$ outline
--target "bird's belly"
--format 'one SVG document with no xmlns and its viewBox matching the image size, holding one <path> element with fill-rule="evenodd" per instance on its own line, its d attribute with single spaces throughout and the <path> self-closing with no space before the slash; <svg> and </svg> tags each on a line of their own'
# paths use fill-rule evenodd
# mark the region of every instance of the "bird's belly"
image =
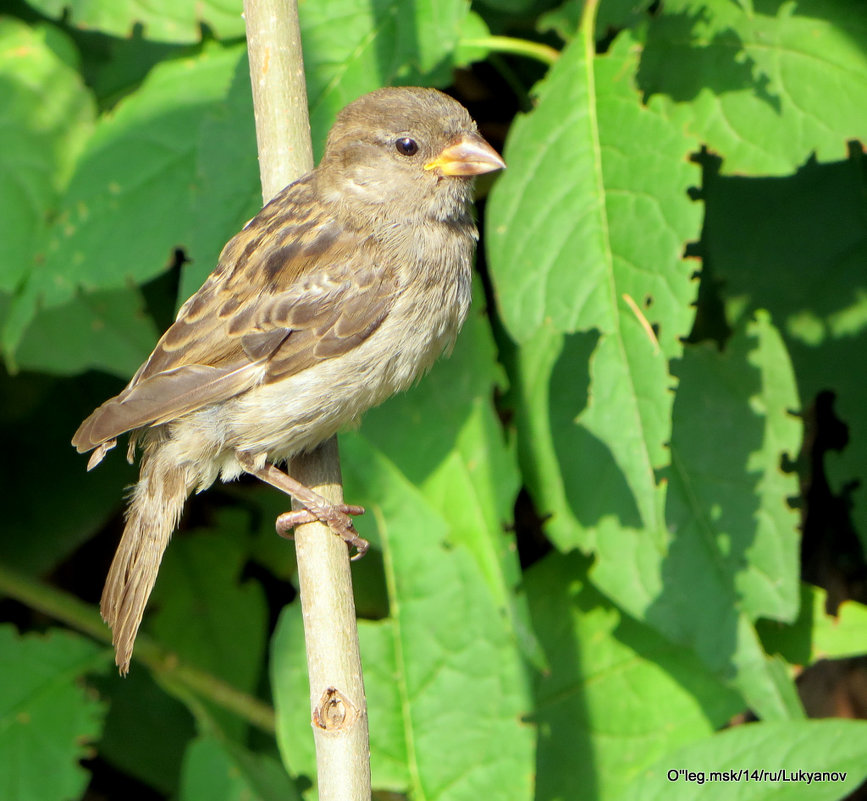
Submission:
<svg viewBox="0 0 867 801">
<path fill-rule="evenodd" d="M 274 383 L 262 384 L 231 400 L 219 409 L 222 448 L 217 463 L 223 479 L 231 479 L 243 472 L 235 457 L 237 451 L 249 453 L 263 461 L 278 462 L 315 447 L 340 429 L 352 424 L 368 409 L 412 385 L 454 341 L 469 307 L 469 286 L 456 285 L 444 295 L 440 290 L 436 303 L 421 301 L 399 303 L 383 323 L 368 339 L 347 353 L 321 362 L 306 370 Z"/>
</svg>

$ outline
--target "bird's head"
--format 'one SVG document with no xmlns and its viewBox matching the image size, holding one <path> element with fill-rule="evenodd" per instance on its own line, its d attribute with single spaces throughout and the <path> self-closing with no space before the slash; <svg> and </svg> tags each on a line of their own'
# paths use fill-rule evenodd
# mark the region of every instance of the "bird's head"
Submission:
<svg viewBox="0 0 867 801">
<path fill-rule="evenodd" d="M 335 199 L 355 213 L 392 221 L 455 218 L 466 216 L 472 195 L 472 180 L 475 176 L 504 168 L 505 162 L 478 133 L 476 124 L 461 104 L 438 90 L 414 87 L 383 88 L 363 96 L 341 111 L 330 133 L 318 174 L 320 188 L 328 199 Z"/>
</svg>

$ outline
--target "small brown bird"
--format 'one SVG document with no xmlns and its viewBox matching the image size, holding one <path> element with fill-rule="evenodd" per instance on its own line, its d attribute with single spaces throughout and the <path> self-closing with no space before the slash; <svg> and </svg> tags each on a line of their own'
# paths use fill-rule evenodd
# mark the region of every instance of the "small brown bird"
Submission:
<svg viewBox="0 0 867 801">
<path fill-rule="evenodd" d="M 120 672 L 128 672 L 134 641 L 166 547 L 189 494 L 249 472 L 295 496 L 308 511 L 294 514 L 291 524 L 319 518 L 362 553 L 366 546 L 346 514 L 361 511 L 356 507 L 335 507 L 274 466 L 315 447 L 373 406 L 411 385 L 454 342 L 470 304 L 471 264 L 477 236 L 470 209 L 473 176 L 505 167 L 501 157 L 481 138 L 470 115 L 458 102 L 433 89 L 388 87 L 361 97 L 341 111 L 330 133 L 320 166 L 280 192 L 223 250 L 216 269 L 189 300 L 125 389 L 89 415 L 71 441 L 79 452 L 94 450 L 87 469 L 99 463 L 121 434 L 131 431 L 128 459 L 142 446 L 141 475 L 131 494 L 125 529 L 102 594 L 101 615 L 111 627 Z"/>
</svg>

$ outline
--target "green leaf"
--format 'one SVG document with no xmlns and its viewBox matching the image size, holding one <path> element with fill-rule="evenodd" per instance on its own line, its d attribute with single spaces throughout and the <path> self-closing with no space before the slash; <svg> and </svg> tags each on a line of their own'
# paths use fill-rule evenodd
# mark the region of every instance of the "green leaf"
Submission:
<svg viewBox="0 0 867 801">
<path fill-rule="evenodd" d="M 799 428 L 788 412 L 798 404 L 782 341 L 766 316 L 762 316 L 745 332 L 737 334 L 723 354 L 707 346 L 688 347 L 678 369 L 679 386 L 673 412 L 672 465 L 663 475 L 668 485 L 666 517 L 671 539 L 662 549 L 640 531 L 611 526 L 599 541 L 598 558 L 591 574 L 595 584 L 637 618 L 647 621 L 675 642 L 692 647 L 707 666 L 742 693 L 747 703 L 763 718 L 800 716 L 802 712 L 793 687 L 782 665 L 766 658 L 754 629 L 755 618 L 766 613 L 791 620 L 797 612 L 798 520 L 786 499 L 797 492 L 797 477 L 781 473 L 782 456 L 796 454 L 800 443 Z"/>
<path fill-rule="evenodd" d="M 160 609 L 150 622 L 149 628 L 161 643 L 174 650 L 185 661 L 213 673 L 239 689 L 251 693 L 255 692 L 261 673 L 266 642 L 267 613 L 263 591 L 257 583 L 239 580 L 245 557 L 245 535 L 250 525 L 244 511 L 224 510 L 207 532 L 185 534 L 175 539 L 167 550 L 154 593 L 154 605 Z M 224 715 L 220 720 L 226 730 L 235 731 L 241 724 L 237 719 Z"/>
<path fill-rule="evenodd" d="M 200 130 L 210 109 L 223 102 L 244 54 L 242 46 L 224 49 L 213 47 L 196 56 L 164 63 L 153 69 L 139 90 L 101 119 L 77 167 L 49 242 L 45 272 L 61 274 L 61 258 L 66 268 L 66 287 L 115 288 L 130 280 L 141 282 L 155 276 L 169 261 L 173 247 L 183 244 L 188 235 L 190 215 L 199 196 L 195 190 L 199 178 L 201 141 L 190 133 Z M 123 243 L 122 255 L 105 248 L 106 240 Z"/>
<path fill-rule="evenodd" d="M 622 515 L 629 525 L 642 525 L 657 542 L 664 540 L 663 491 L 653 472 L 667 464 L 673 382 L 667 370 L 668 359 L 679 356 L 694 315 L 690 305 L 696 292 L 691 266 L 680 258 L 685 242 L 697 235 L 701 210 L 685 193 L 699 177 L 686 158 L 694 146 L 653 107 L 644 107 L 632 83 L 637 60 L 631 38 L 623 33 L 606 55 L 587 60 L 592 49 L 583 36 L 569 45 L 538 90 L 538 106 L 514 123 L 505 151 L 509 168 L 495 186 L 487 210 L 487 247 L 498 300 L 508 332 L 519 343 L 517 393 L 524 393 L 519 411 L 535 419 L 519 421 L 523 460 L 538 506 L 553 515 L 547 531 L 559 547 L 592 547 L 606 521 Z M 564 395 L 557 397 L 552 386 L 550 411 L 545 387 L 551 380 Z M 565 484 L 580 495 L 566 500 Z M 558 469 L 558 450 L 567 463 Z"/>
<path fill-rule="evenodd" d="M 213 737 L 206 736 L 194 741 L 186 752 L 179 796 L 182 801 L 300 801 L 301 795 L 278 761 L 265 754 L 256 754 L 238 746 Z"/>
<path fill-rule="evenodd" d="M 482 46 L 466 43 L 475 40 L 484 39 L 490 35 L 490 30 L 482 17 L 471 10 L 462 20 L 460 28 L 460 36 L 454 51 L 454 58 L 455 66 L 466 67 L 476 62 L 483 61 L 487 56 L 490 49 L 486 46 Z"/>
<path fill-rule="evenodd" d="M 531 12 L 534 7 L 539 4 L 539 0 L 481 0 L 480 5 L 487 9 L 495 10 L 495 12 L 509 14 L 525 14 Z"/>
<path fill-rule="evenodd" d="M 372 762 L 373 782 L 376 787 L 395 792 L 405 791 L 411 784 L 409 757 L 409 743 L 407 739 L 404 718 L 406 710 L 402 706 L 403 700 L 399 681 L 400 673 L 397 663 L 395 622 L 391 620 L 371 621 L 359 620 L 359 638 L 365 674 L 365 689 L 369 707 L 371 754 L 377 755 Z"/>
<path fill-rule="evenodd" d="M 377 524 L 377 539 L 383 549 L 391 612 L 386 631 L 362 641 L 362 661 L 369 666 L 381 653 L 394 653 L 384 661 L 394 665 L 393 672 L 383 668 L 385 688 L 373 688 L 376 675 L 366 677 L 372 729 L 388 733 L 371 741 L 374 786 L 405 790 L 420 798 L 478 799 L 491 787 L 503 788 L 504 798 L 530 798 L 532 766 L 532 731 L 519 720 L 527 705 L 522 664 L 508 623 L 493 600 L 477 563 L 464 545 L 449 542 L 449 526 L 433 507 L 382 454 L 370 447 L 360 435 L 342 439 L 347 496 L 363 501 Z M 273 649 L 272 678 L 278 715 L 278 738 L 284 758 L 297 769 L 298 740 L 309 736 L 309 703 L 300 678 L 301 650 L 300 625 L 296 617 L 290 634 L 276 637 Z M 295 676 L 293 684 L 283 680 L 293 660 Z M 280 626 L 289 628 L 291 617 L 284 614 Z M 408 780 L 408 787 L 393 787 Z M 365 652 L 373 643 L 374 653 Z"/>
<path fill-rule="evenodd" d="M 205 162 L 215 152 L 212 145 L 204 143 L 198 134 L 209 132 L 209 112 L 223 103 L 243 62 L 244 47 L 224 48 L 210 47 L 198 56 L 165 63 L 153 69 L 140 89 L 101 119 L 78 162 L 57 218 L 48 232 L 44 266 L 32 273 L 10 311 L 2 337 L 7 351 L 12 350 L 39 307 L 50 309 L 72 301 L 77 291 L 117 290 L 156 276 L 172 260 L 174 249 L 189 243 L 194 215 L 206 216 L 199 187 L 217 166 Z M 211 200 L 217 217 L 240 216 L 249 209 L 249 196 L 243 197 L 226 211 L 223 191 Z M 239 163 L 256 164 L 251 112 L 240 117 L 239 126 L 249 132 L 249 142 Z M 138 359 L 148 355 L 145 348 Z M 199 254 L 188 253 L 195 260 Z"/>
<path fill-rule="evenodd" d="M 635 27 L 639 21 L 647 16 L 650 8 L 654 5 L 653 0 L 604 0 L 600 5 L 596 20 L 596 38 L 601 38 L 612 31 L 627 27 Z"/>
<path fill-rule="evenodd" d="M 780 653 L 790 664 L 807 666 L 821 659 L 837 659 L 859 656 L 867 653 L 867 607 L 854 601 L 846 601 L 839 606 L 836 616 L 828 615 L 826 611 L 827 596 L 825 590 L 806 584 L 801 584 L 801 607 L 799 617 L 789 625 L 773 621 L 760 621 L 757 628 L 768 653 Z"/>
<path fill-rule="evenodd" d="M 75 300 L 76 291 L 116 290 L 151 279 L 171 262 L 175 248 L 183 248 L 191 263 L 185 268 L 180 299 L 194 292 L 215 265 L 221 246 L 261 207 L 248 69 L 242 46 L 220 48 L 213 44 L 194 56 L 168 61 L 153 68 L 139 89 L 101 119 L 78 164 L 54 224 L 45 234 L 46 264 L 31 273 L 8 313 L 2 335 L 4 351 L 13 353 L 38 310 L 73 304 L 68 313 L 75 320 L 87 314 L 88 303 Z M 450 80 L 452 55 L 469 9 L 465 0 L 418 3 L 394 0 L 371 7 L 353 0 L 343 0 L 336 6 L 304 5 L 301 19 L 315 144 L 321 145 L 338 109 L 359 95 L 387 83 L 445 83 Z M 91 353 L 89 363 L 127 375 L 148 354 L 146 347 L 135 357 L 118 358 L 109 344 L 93 349 L 73 336 L 69 349 L 70 354 Z M 41 350 L 31 362 L 44 368 L 52 355 Z M 55 361 L 77 367 L 83 360 L 60 354 Z M 142 327 L 132 338 L 137 343 L 151 337 Z M 335 23 L 340 25 L 341 37 L 334 38 Z"/>
<path fill-rule="evenodd" d="M 12 292 L 31 268 L 38 256 L 47 221 L 53 212 L 58 193 L 63 189 L 75 160 L 93 125 L 94 102 L 77 69 L 78 57 L 73 45 L 63 33 L 53 27 L 41 25 L 29 27 L 10 17 L 0 18 L 0 195 L 3 199 L 3 213 L 0 217 L 0 292 Z"/>
<path fill-rule="evenodd" d="M 371 2 L 356 0 L 331 0 L 327 3 L 301 3 L 299 11 L 311 122 L 314 134 L 314 151 L 321 156 L 324 135 L 340 109 L 364 93 L 386 85 L 447 85 L 451 80 L 454 54 L 469 7 L 467 0 L 375 0 Z"/>
<path fill-rule="evenodd" d="M 3 528 L 5 536 L 0 537 L 0 561 L 30 575 L 45 574 L 69 556 L 118 512 L 122 504 L 124 486 L 134 480 L 135 472 L 122 458 L 114 459 L 110 467 L 88 473 L 86 469 L 87 457 L 77 454 L 69 442 L 83 416 L 106 397 L 120 389 L 116 382 L 94 375 L 85 384 L 28 373 L 12 377 L 0 369 L 0 395 L 3 399 L 0 434 L 5 450 L 16 457 L 0 461 L 0 482 L 4 496 L 16 501 L 5 506 Z"/>
<path fill-rule="evenodd" d="M 786 503 L 800 491 L 795 472 L 783 473 L 782 460 L 794 461 L 801 447 L 801 425 L 790 411 L 800 406 L 785 346 L 767 314 L 761 312 L 743 335 L 738 332 L 722 354 L 709 344 L 689 348 L 678 371 L 680 383 L 675 405 L 667 521 L 677 533 L 676 547 L 697 547 L 710 555 L 706 559 L 694 552 L 682 558 L 694 568 L 706 561 L 707 572 L 701 571 L 705 588 L 719 579 L 751 621 L 763 616 L 791 622 L 797 614 L 799 599 L 799 514 Z"/>
<path fill-rule="evenodd" d="M 138 30 L 129 38 L 121 39 L 89 31 L 79 31 L 75 37 L 83 58 L 82 71 L 89 88 L 93 91 L 99 108 L 103 112 L 111 109 L 124 97 L 137 91 L 149 72 L 161 62 L 190 55 L 201 50 L 203 45 L 157 42 L 143 38 Z"/>
<path fill-rule="evenodd" d="M 6 801 L 64 801 L 82 796 L 90 777 L 78 762 L 88 754 L 87 745 L 99 737 L 103 714 L 103 706 L 78 684 L 84 673 L 105 668 L 108 660 L 106 650 L 82 637 L 55 630 L 46 635 L 18 636 L 11 624 L 0 626 L 0 744 L 4 758 L 0 763 L 0 796 Z"/>
<path fill-rule="evenodd" d="M 710 171 L 707 180 L 708 215 L 704 243 L 716 279 L 723 282 L 727 317 L 732 325 L 757 308 L 767 308 L 781 329 L 797 377 L 799 393 L 806 411 L 821 392 L 832 391 L 834 412 L 847 428 L 845 439 L 823 458 L 832 492 L 847 494 L 862 544 L 867 546 L 867 506 L 863 479 L 867 471 L 867 373 L 850 367 L 861 362 L 867 343 L 867 224 L 862 209 L 867 182 L 860 155 L 834 165 L 809 165 L 787 179 L 756 179 L 721 177 Z"/>
<path fill-rule="evenodd" d="M 784 349 L 767 324 L 752 332 L 760 344 L 737 351 L 728 373 L 742 374 L 739 390 L 716 363 L 692 378 L 702 359 L 685 355 L 675 409 L 667 361 L 680 355 L 692 315 L 693 281 L 679 253 L 696 228 L 698 209 L 685 195 L 695 171 L 684 161 L 692 144 L 662 115 L 658 102 L 642 107 L 630 83 L 636 64 L 628 35 L 621 35 L 607 55 L 587 62 L 584 34 L 566 49 L 540 89 L 537 109 L 516 123 L 505 152 L 511 169 L 496 186 L 487 211 L 489 256 L 506 326 L 519 344 L 515 377 L 521 461 L 541 514 L 553 513 L 546 530 L 561 549 L 577 545 L 597 553 L 592 579 L 609 597 L 677 642 L 691 646 L 711 669 L 738 688 L 763 716 L 798 716 L 801 710 L 786 671 L 763 654 L 752 622 L 765 612 L 791 620 L 796 611 L 796 528 L 784 498 L 797 493 L 796 479 L 780 474 L 780 458 L 798 453 L 798 427 L 786 414 L 798 404 Z M 729 472 L 748 475 L 740 488 L 705 474 L 704 450 L 710 459 L 731 460 Z M 708 428 L 722 413 L 752 424 L 742 430 Z M 712 540 L 705 535 L 706 516 L 723 515 Z M 749 515 L 758 508 L 758 528 Z M 696 496 L 694 482 L 705 485 Z"/>
<path fill-rule="evenodd" d="M 344 439 L 349 487 L 359 487 L 359 496 L 377 499 L 371 505 L 385 559 L 401 704 L 413 794 L 436 799 L 448 789 L 449 798 L 476 798 L 495 783 L 506 790 L 508 798 L 529 798 L 532 746 L 531 731 L 519 722 L 526 707 L 523 669 L 509 625 L 489 592 L 476 561 L 462 543 L 451 541 L 446 523 L 388 460 L 357 437 Z"/>
<path fill-rule="evenodd" d="M 570 416 L 559 409 L 582 382 L 573 378 L 593 346 L 592 338 L 561 340 L 563 353 L 552 370 L 550 356 L 527 369 L 525 378 L 541 411 L 543 402 L 551 403 L 551 427 L 559 436 L 543 454 L 552 473 L 561 464 L 564 481 L 558 498 L 570 513 L 599 522 L 595 564 L 591 575 L 595 584 L 637 619 L 646 620 L 675 642 L 693 647 L 702 660 L 723 679 L 734 684 L 762 716 L 799 715 L 797 700 L 786 673 L 766 659 L 752 625 L 758 616 L 771 613 L 790 620 L 797 611 L 797 519 L 786 498 L 797 493 L 796 477 L 781 473 L 781 457 L 798 453 L 800 429 L 788 415 L 798 400 L 779 336 L 764 316 L 750 330 L 749 337 L 740 334 L 722 355 L 705 346 L 688 348 L 679 367 L 679 388 L 673 411 L 672 467 L 667 470 L 667 532 L 661 545 L 643 529 L 626 488 L 613 469 L 606 473 L 605 451 L 588 439 L 579 440 L 569 428 Z M 585 484 L 573 479 L 577 459 L 595 460 L 599 475 Z M 600 512 L 603 502 L 624 516 L 622 523 Z M 536 373 L 550 376 L 550 387 Z"/>
<path fill-rule="evenodd" d="M 623 581 L 657 558 L 646 542 L 617 540 L 609 545 L 621 549 L 620 566 L 600 560 L 594 580 L 631 610 L 640 610 L 647 619 L 678 642 L 689 642 L 707 665 L 738 687 L 751 707 L 762 717 L 800 715 L 791 685 L 780 666 L 766 661 L 752 625 L 760 615 L 792 621 L 798 610 L 799 517 L 786 501 L 798 492 L 797 476 L 781 472 L 783 458 L 794 459 L 800 447 L 800 427 L 789 411 L 799 406 L 794 380 L 781 337 L 764 313 L 742 333 L 738 331 L 722 354 L 708 345 L 687 348 L 680 367 L 671 446 L 672 466 L 666 473 L 668 483 L 667 523 L 675 534 L 649 592 Z"/>
<path fill-rule="evenodd" d="M 133 0 L 28 0 L 29 4 L 49 17 L 58 19 L 68 12 L 71 23 L 84 29 L 95 30 L 120 37 L 130 37 L 136 27 L 141 26 L 146 38 L 166 42 L 198 42 L 201 38 L 201 25 L 205 25 L 220 38 L 243 37 L 244 31 L 241 0 L 152 0 L 146 4 Z"/>
<path fill-rule="evenodd" d="M 537 798 L 577 798 L 612 799 L 659 758 L 681 745 L 706 737 L 743 708 L 739 695 L 726 689 L 688 649 L 671 644 L 648 626 L 640 624 L 615 608 L 587 583 L 585 559 L 553 553 L 531 568 L 526 578 L 533 619 L 550 663 L 550 670 L 537 679 L 534 721 L 540 730 L 537 763 Z"/>
<path fill-rule="evenodd" d="M 529 621 L 525 597 L 517 592 L 522 580 L 513 536 L 505 532 L 512 520 L 519 483 L 515 450 L 504 442 L 503 433 L 488 397 L 481 396 L 461 407 L 467 415 L 449 454 L 420 487 L 431 506 L 439 511 L 450 527 L 450 540 L 467 548 L 481 570 L 487 588 L 500 609 L 507 615 L 525 657 L 541 668 L 545 662 Z"/>
<path fill-rule="evenodd" d="M 156 683 L 154 675 L 143 669 L 133 669 L 128 676 L 121 677 L 113 670 L 108 678 L 95 682 L 99 692 L 110 703 L 98 754 L 114 767 L 146 783 L 167 795 L 174 793 L 177 787 L 186 748 L 195 736 L 195 721 L 186 708 Z"/>
<path fill-rule="evenodd" d="M 820 162 L 845 158 L 848 139 L 867 139 L 867 20 L 860 5 L 846 0 L 756 0 L 750 8 L 725 0 L 671 0 L 650 23 L 641 62 L 640 85 L 650 95 L 662 95 L 673 118 L 723 158 L 723 169 L 728 173 L 782 175 L 792 172 L 814 153 Z"/>
<path fill-rule="evenodd" d="M 97 369 L 123 376 L 132 375 L 160 336 L 154 322 L 146 313 L 140 291 L 134 287 L 77 295 L 67 303 L 44 310 L 38 316 L 38 322 L 27 328 L 13 358 L 18 368 L 45 372 L 56 375 L 73 375 L 91 369 Z"/>
<path fill-rule="evenodd" d="M 193 258 L 184 265 L 178 299 L 179 303 L 193 294 L 215 267 L 224 244 L 260 210 L 262 203 L 248 63 L 245 56 L 237 62 L 223 100 L 209 106 L 198 122 L 197 151 L 200 168 L 191 208 L 191 229 L 188 254 Z"/>
<path fill-rule="evenodd" d="M 628 27 L 634 27 L 647 13 L 648 7 L 652 5 L 652 0 L 605 0 L 599 6 L 595 23 L 595 35 L 597 39 L 602 39 L 613 31 Z M 568 0 L 562 4 L 540 15 L 537 27 L 541 32 L 554 30 L 561 39 L 568 42 L 578 35 L 582 12 L 582 4 Z"/>
<path fill-rule="evenodd" d="M 692 317 L 684 308 L 694 298 L 696 285 L 691 276 L 692 268 L 680 259 L 684 243 L 697 235 L 702 208 L 688 199 L 687 190 L 699 180 L 698 168 L 684 162 L 697 143 L 681 135 L 655 107 L 643 106 L 633 83 L 637 60 L 633 41 L 624 32 L 606 55 L 587 61 L 587 42 L 582 38 L 569 45 L 537 90 L 538 102 L 532 113 L 516 118 L 504 152 L 509 168 L 495 185 L 487 208 L 487 248 L 508 333 L 521 344 L 529 340 L 549 318 L 556 331 L 597 330 L 620 341 L 634 328 L 648 341 L 640 318 L 622 296 L 628 293 L 650 323 L 660 325 L 659 343 L 665 353 L 675 352 L 678 336 L 687 334 Z"/>
<path fill-rule="evenodd" d="M 747 724 L 730 729 L 666 755 L 654 766 L 644 771 L 621 796 L 622 801 L 693 800 L 702 791 L 711 793 L 714 799 L 745 801 L 835 801 L 855 791 L 867 775 L 867 723 L 861 721 L 821 720 Z M 828 772 L 828 776 L 806 776 L 800 773 Z M 726 779 L 711 772 L 726 773 L 737 778 Z M 692 772 L 694 778 L 687 778 L 680 770 Z"/>
<path fill-rule="evenodd" d="M 465 545 L 475 557 L 492 597 L 507 612 L 526 656 L 540 666 L 543 660 L 530 626 L 525 600 L 515 593 L 521 578 L 513 538 L 504 532 L 511 521 L 520 483 L 515 447 L 506 442 L 490 398 L 505 387 L 505 377 L 496 362 L 496 352 L 483 304 L 481 288 L 476 284 L 472 308 L 451 357 L 441 360 L 419 386 L 366 413 L 361 430 L 364 438 L 385 454 L 424 494 L 429 503 L 441 513 L 450 526 L 450 538 Z"/>
<path fill-rule="evenodd" d="M 540 15 L 537 24 L 537 29 L 543 33 L 553 31 L 565 42 L 570 42 L 578 35 L 583 9 L 582 5 L 571 0 L 567 0 L 563 3 L 551 9 Z M 604 9 L 606 4 L 602 4 Z"/>
<path fill-rule="evenodd" d="M 299 599 L 283 608 L 272 638 L 270 656 L 270 678 L 277 720 L 277 741 L 284 767 L 293 774 L 316 781 L 316 762 L 313 735 L 310 725 L 311 713 L 302 613 Z M 378 763 L 371 730 L 371 769 L 373 787 L 379 787 Z M 373 685 L 370 676 L 366 676 L 365 683 L 369 719 L 373 709 L 371 694 Z M 362 667 L 367 672 L 367 660 L 362 652 Z"/>
</svg>

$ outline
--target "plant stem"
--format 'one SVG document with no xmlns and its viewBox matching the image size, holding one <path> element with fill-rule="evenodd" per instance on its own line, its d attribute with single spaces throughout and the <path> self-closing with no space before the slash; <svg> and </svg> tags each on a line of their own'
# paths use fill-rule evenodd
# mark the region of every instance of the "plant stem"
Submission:
<svg viewBox="0 0 867 801">
<path fill-rule="evenodd" d="M 560 53 L 554 48 L 545 44 L 528 40 L 504 36 L 489 36 L 461 39 L 459 43 L 460 47 L 472 47 L 485 48 L 496 53 L 508 53 L 533 58 L 549 65 L 559 60 Z"/>
<path fill-rule="evenodd" d="M 286 186 L 313 168 L 313 159 L 300 33 L 295 0 L 245 0 L 244 11 L 250 68 L 263 199 L 266 203 Z"/>
<path fill-rule="evenodd" d="M 160 677 L 171 683 L 176 683 L 204 698 L 230 711 L 269 734 L 275 732 L 275 718 L 273 709 L 262 701 L 250 696 L 211 674 L 179 661 L 175 654 L 157 644 L 145 635 L 138 635 L 134 659 L 145 664 Z M 111 644 L 111 633 L 91 606 L 69 594 L 0 565 L 0 592 L 18 601 L 102 642 Z"/>
<path fill-rule="evenodd" d="M 310 700 L 317 759 L 319 801 L 369 801 L 371 795 L 367 712 L 362 674 L 348 548 L 326 525 L 312 523 L 296 528 L 295 539 L 310 688 Z M 245 0 L 244 6 L 264 200 L 313 167 L 302 55 L 296 0 Z M 335 437 L 310 454 L 292 461 L 289 469 L 293 477 L 333 503 L 342 503 L 341 473 Z"/>
<path fill-rule="evenodd" d="M 585 0 L 580 22 L 580 29 L 584 35 L 587 42 L 595 43 L 595 30 L 598 7 L 599 0 Z"/>
</svg>

